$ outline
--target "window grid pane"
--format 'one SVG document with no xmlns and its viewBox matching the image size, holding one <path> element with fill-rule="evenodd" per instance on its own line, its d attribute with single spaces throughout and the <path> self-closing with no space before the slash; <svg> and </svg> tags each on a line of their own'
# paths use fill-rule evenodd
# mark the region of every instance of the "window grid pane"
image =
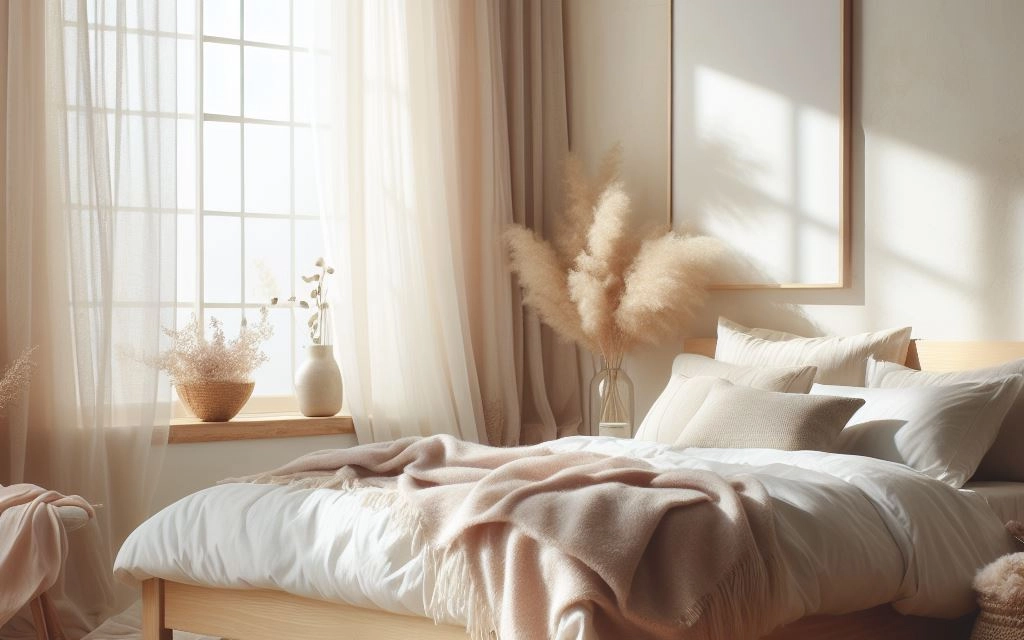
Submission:
<svg viewBox="0 0 1024 640">
<path fill-rule="evenodd" d="M 241 34 L 240 0 L 203 0 L 202 4 L 203 20 L 203 34 L 206 35 L 230 38 L 238 38 Z"/>
<path fill-rule="evenodd" d="M 310 106 L 295 97 L 296 89 L 308 83 L 305 49 L 296 49 L 296 42 L 303 37 L 297 16 L 304 3 L 261 0 L 204 0 L 198 17 L 201 37 L 189 40 L 199 55 L 196 102 L 202 106 L 193 153 L 200 168 L 196 193 L 196 220 L 179 220 L 178 231 L 185 234 L 191 225 L 195 230 L 197 242 L 183 243 L 179 258 L 192 260 L 195 286 L 179 286 L 180 317 L 187 317 L 194 309 L 207 321 L 212 315 L 223 321 L 228 336 L 236 335 L 243 311 L 251 323 L 257 319 L 256 310 L 275 295 L 282 303 L 293 295 L 301 299 L 309 295 L 298 283 L 300 274 L 312 271 L 314 261 L 323 254 L 312 188 Z M 272 359 L 255 373 L 257 385 L 254 395 L 271 396 L 290 395 L 294 369 L 310 339 L 304 330 L 309 315 L 305 309 L 272 307 L 270 317 L 276 333 L 263 349 Z M 179 277 L 188 278 L 189 269 L 179 269 Z M 179 25 L 179 32 L 197 31 Z"/>
<path fill-rule="evenodd" d="M 203 108 L 204 112 L 228 115 L 241 115 L 241 96 L 240 69 L 242 57 L 242 49 L 239 45 L 203 42 L 203 91 L 204 97 Z"/>
</svg>

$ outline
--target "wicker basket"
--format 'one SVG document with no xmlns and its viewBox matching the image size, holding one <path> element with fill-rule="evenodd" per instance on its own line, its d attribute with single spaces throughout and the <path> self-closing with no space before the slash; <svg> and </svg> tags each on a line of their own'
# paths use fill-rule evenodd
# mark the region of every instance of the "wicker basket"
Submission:
<svg viewBox="0 0 1024 640">
<path fill-rule="evenodd" d="M 1019 640 L 1024 637 L 1024 611 L 1019 607 L 1010 607 L 1005 604 L 982 596 L 979 600 L 981 610 L 975 622 L 970 640 Z"/>
<path fill-rule="evenodd" d="M 208 422 L 221 422 L 228 421 L 238 413 L 252 394 L 255 382 L 240 383 L 232 382 L 206 382 L 204 383 L 182 384 L 176 385 L 177 393 L 182 400 L 201 421 Z"/>
</svg>

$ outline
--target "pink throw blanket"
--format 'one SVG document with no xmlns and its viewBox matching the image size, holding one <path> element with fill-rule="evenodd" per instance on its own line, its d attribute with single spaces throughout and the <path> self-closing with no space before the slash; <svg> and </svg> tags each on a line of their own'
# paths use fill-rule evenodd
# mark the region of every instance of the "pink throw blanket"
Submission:
<svg viewBox="0 0 1024 640">
<path fill-rule="evenodd" d="M 62 506 L 78 506 L 94 517 L 93 507 L 80 496 L 67 496 L 29 484 L 16 484 L 8 486 L 0 486 L 0 627 L 16 615 L 20 609 L 52 586 L 57 580 L 67 553 L 66 534 L 56 509 Z"/>
<path fill-rule="evenodd" d="M 778 553 L 770 504 L 762 485 L 751 479 L 726 480 L 717 474 L 699 470 L 657 471 L 641 460 L 582 452 L 558 454 L 540 446 L 503 449 L 461 442 L 446 435 L 311 453 L 269 473 L 241 480 L 354 490 L 371 485 L 392 491 L 367 493 L 367 506 L 390 504 L 397 514 L 393 526 L 410 526 L 426 558 L 427 580 L 436 586 L 427 612 L 437 618 L 458 603 L 470 603 L 468 629 L 474 638 L 537 639 L 552 637 L 563 615 L 579 604 L 591 612 L 591 626 L 600 638 L 742 639 L 759 637 L 780 623 Z"/>
</svg>

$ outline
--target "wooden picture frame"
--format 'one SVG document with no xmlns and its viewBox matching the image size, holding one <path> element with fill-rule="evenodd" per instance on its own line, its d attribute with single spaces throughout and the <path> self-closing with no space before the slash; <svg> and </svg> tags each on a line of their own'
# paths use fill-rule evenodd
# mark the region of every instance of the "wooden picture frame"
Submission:
<svg viewBox="0 0 1024 640">
<path fill-rule="evenodd" d="M 712 287 L 719 289 L 758 289 L 771 288 L 832 289 L 850 286 L 850 223 L 852 52 L 852 0 L 776 0 L 758 4 L 742 0 L 670 0 L 669 163 L 669 205 L 671 225 L 677 230 L 700 232 L 722 238 L 729 248 L 727 261 Z"/>
</svg>

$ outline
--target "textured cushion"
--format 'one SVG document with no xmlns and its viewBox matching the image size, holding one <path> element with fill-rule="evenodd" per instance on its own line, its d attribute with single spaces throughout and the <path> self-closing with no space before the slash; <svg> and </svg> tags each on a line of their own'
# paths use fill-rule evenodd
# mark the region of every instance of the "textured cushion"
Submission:
<svg viewBox="0 0 1024 640">
<path fill-rule="evenodd" d="M 971 477 L 996 437 L 1003 419 L 1024 385 L 1024 376 L 1015 375 L 988 382 L 967 382 L 941 386 L 896 388 L 888 389 L 815 385 L 810 394 L 863 398 L 867 402 L 853 417 L 840 436 L 837 446 L 839 452 L 866 456 L 903 463 L 932 477 L 958 488 Z"/>
<path fill-rule="evenodd" d="M 635 439 L 659 442 L 666 444 L 673 444 L 694 415 L 698 411 L 713 388 L 720 386 L 730 386 L 729 382 L 718 377 L 700 376 L 691 378 L 673 374 L 666 388 L 653 405 L 637 431 Z"/>
<path fill-rule="evenodd" d="M 672 370 L 673 375 L 679 375 L 691 378 L 699 376 L 711 376 L 724 379 L 737 385 L 752 387 L 764 390 L 807 394 L 813 384 L 817 371 L 816 366 L 772 367 L 748 366 L 729 363 L 698 355 L 685 353 L 677 356 L 673 361 Z"/>
<path fill-rule="evenodd" d="M 735 384 L 773 391 L 807 393 L 811 388 L 816 370 L 814 366 L 800 367 L 772 368 L 749 367 L 719 362 L 710 358 L 693 354 L 680 354 L 675 358 L 668 384 L 648 412 L 635 435 L 636 439 L 660 442 L 667 444 L 674 443 L 680 432 L 701 405 L 716 379 L 726 380 Z"/>
<path fill-rule="evenodd" d="M 997 366 L 957 372 L 922 372 L 893 363 L 869 358 L 867 368 L 867 382 L 869 387 L 898 388 L 941 385 L 962 382 L 983 382 L 1015 374 L 1024 374 L 1024 359 L 1020 359 Z M 979 465 L 974 478 L 980 480 L 992 480 L 1024 482 L 1024 390 L 1017 397 L 1002 423 L 997 438 Z"/>
<path fill-rule="evenodd" d="M 790 450 L 810 450 L 831 451 L 837 437 L 849 419 L 864 402 L 858 398 L 836 398 L 766 391 L 745 387 L 728 385 L 712 388 L 705 401 L 675 442 L 680 447 L 763 448 Z"/>
<path fill-rule="evenodd" d="M 816 382 L 827 384 L 861 386 L 865 384 L 866 357 L 873 355 L 882 360 L 905 362 L 910 340 L 911 328 L 907 327 L 850 336 L 834 336 L 815 338 L 806 338 L 782 332 L 744 327 L 720 317 L 715 359 L 735 364 L 771 367 L 813 365 L 818 368 Z"/>
</svg>

